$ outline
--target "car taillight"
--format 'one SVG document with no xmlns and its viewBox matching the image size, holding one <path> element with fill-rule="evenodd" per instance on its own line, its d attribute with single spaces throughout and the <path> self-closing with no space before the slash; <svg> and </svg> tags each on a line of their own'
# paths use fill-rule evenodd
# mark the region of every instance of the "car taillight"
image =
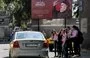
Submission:
<svg viewBox="0 0 90 58">
<path fill-rule="evenodd" d="M 19 48 L 20 47 L 18 41 L 15 41 L 13 44 L 13 48 Z"/>
<path fill-rule="evenodd" d="M 49 46 L 48 42 L 46 41 L 44 41 L 43 46 L 44 48 L 48 48 Z"/>
</svg>

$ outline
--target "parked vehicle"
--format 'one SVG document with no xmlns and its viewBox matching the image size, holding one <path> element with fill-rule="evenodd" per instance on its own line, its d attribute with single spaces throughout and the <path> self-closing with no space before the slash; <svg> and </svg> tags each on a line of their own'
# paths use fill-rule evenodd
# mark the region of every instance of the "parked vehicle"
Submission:
<svg viewBox="0 0 90 58">
<path fill-rule="evenodd" d="M 51 51 L 52 53 L 54 46 L 54 40 L 52 38 L 48 38 L 47 40 L 49 44 L 49 51 Z"/>
<path fill-rule="evenodd" d="M 9 57 L 11 58 L 25 56 L 37 56 L 47 58 L 49 58 L 48 53 L 48 44 L 44 36 L 41 32 L 33 31 L 18 31 L 17 33 L 16 31 L 13 37 L 13 39 L 10 44 Z"/>
</svg>

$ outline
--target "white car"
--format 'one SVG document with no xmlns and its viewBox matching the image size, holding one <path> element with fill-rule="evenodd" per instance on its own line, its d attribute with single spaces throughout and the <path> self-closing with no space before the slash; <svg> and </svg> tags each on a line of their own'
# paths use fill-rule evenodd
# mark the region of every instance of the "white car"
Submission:
<svg viewBox="0 0 90 58">
<path fill-rule="evenodd" d="M 18 31 L 20 32 L 16 32 L 13 37 L 13 39 L 10 43 L 9 57 L 10 58 L 15 58 L 25 56 L 37 56 L 47 58 L 49 58 L 48 53 L 48 44 L 44 36 L 41 32 L 33 31 Z"/>
</svg>

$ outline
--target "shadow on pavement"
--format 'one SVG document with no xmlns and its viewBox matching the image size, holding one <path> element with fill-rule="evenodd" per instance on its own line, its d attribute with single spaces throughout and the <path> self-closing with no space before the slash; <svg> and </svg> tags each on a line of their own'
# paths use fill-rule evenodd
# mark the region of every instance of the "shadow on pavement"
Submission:
<svg viewBox="0 0 90 58">
<path fill-rule="evenodd" d="M 9 44 L 11 42 L 0 42 L 0 44 Z"/>
<path fill-rule="evenodd" d="M 10 58 L 8 57 L 3 57 L 6 58 Z"/>
<path fill-rule="evenodd" d="M 20 58 L 43 58 L 41 57 L 17 57 Z M 8 57 L 3 57 L 6 58 L 10 58 Z"/>
<path fill-rule="evenodd" d="M 5 40 L 1 40 L 0 38 L 0 44 L 8 44 L 12 41 Z"/>
<path fill-rule="evenodd" d="M 17 57 L 20 58 L 43 58 L 41 57 Z"/>
</svg>

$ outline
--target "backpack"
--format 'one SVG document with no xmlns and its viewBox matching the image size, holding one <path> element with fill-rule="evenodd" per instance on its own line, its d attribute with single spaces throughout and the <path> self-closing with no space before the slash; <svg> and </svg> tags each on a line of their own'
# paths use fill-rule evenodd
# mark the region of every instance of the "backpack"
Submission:
<svg viewBox="0 0 90 58">
<path fill-rule="evenodd" d="M 78 31 L 78 43 L 81 44 L 83 43 L 84 39 L 83 35 L 81 31 Z"/>
</svg>

